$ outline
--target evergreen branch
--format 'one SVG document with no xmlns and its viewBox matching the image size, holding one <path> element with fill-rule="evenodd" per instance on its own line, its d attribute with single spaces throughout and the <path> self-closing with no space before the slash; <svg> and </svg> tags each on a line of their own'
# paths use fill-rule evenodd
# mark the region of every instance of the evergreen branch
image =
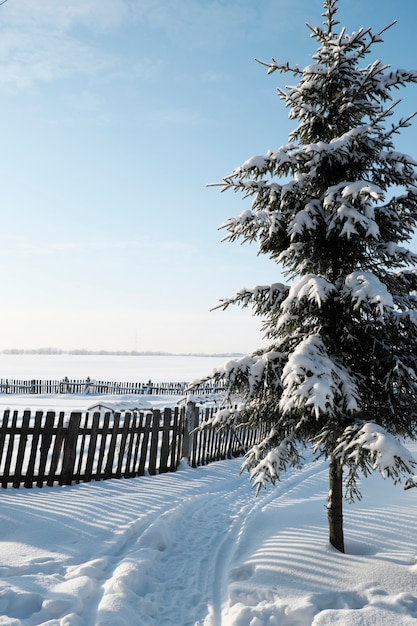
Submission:
<svg viewBox="0 0 417 626">
<path fill-rule="evenodd" d="M 263 305 L 267 311 L 287 297 L 289 291 L 289 287 L 281 283 L 275 283 L 271 285 L 259 286 L 249 289 L 245 288 L 237 292 L 232 298 L 222 299 L 218 305 L 211 310 L 221 309 L 225 310 L 229 305 L 238 303 L 245 307 L 251 304 Z"/>
<path fill-rule="evenodd" d="M 395 20 L 378 32 L 377 36 L 380 37 L 381 37 L 382 34 L 392 27 L 398 23 L 398 21 L 396 18 Z"/>
<path fill-rule="evenodd" d="M 255 57 L 255 61 L 264 66 L 269 68 L 267 74 L 270 74 L 277 70 L 282 73 L 286 72 L 290 72 L 296 75 L 302 75 L 302 70 L 300 70 L 298 66 L 290 67 L 288 62 L 284 64 L 279 64 L 273 57 L 271 63 L 266 62 L 259 59 Z"/>
<path fill-rule="evenodd" d="M 392 125 L 391 130 L 386 133 L 386 137 L 389 137 L 393 135 L 393 134 L 397 134 L 400 130 L 400 129 L 405 128 L 411 126 L 411 125 L 410 121 L 417 115 L 417 111 L 408 116 L 407 118 L 401 118 L 396 125 Z M 398 102 L 394 104 L 397 104 L 401 101 L 398 101 Z"/>
</svg>

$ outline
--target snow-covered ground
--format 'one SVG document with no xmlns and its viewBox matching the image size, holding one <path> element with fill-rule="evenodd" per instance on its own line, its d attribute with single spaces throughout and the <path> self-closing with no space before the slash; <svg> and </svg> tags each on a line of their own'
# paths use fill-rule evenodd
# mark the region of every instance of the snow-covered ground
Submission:
<svg viewBox="0 0 417 626">
<path fill-rule="evenodd" d="M 255 497 L 245 475 L 240 475 L 238 458 L 195 469 L 183 464 L 177 473 L 119 481 L 114 480 L 63 487 L 5 490 L 1 495 L 0 522 L 0 624 L 11 626 L 196 626 L 290 626 L 321 625 L 365 626 L 415 624 L 417 619 L 417 489 L 405 491 L 376 476 L 364 481 L 364 501 L 346 508 L 345 523 L 347 554 L 341 555 L 328 546 L 325 503 L 328 473 L 323 463 L 308 463 L 301 472 L 288 474 L 280 484 Z"/>
<path fill-rule="evenodd" d="M 301 472 L 290 471 L 281 483 L 254 496 L 246 474 L 239 475 L 239 458 L 192 470 L 184 462 L 177 473 L 123 480 L 113 480 L 64 487 L 2 490 L 0 512 L 0 626 L 277 626 L 336 625 L 347 626 L 409 625 L 417 623 L 417 489 L 405 490 L 375 475 L 363 481 L 363 501 L 345 507 L 346 555 L 340 554 L 328 546 L 326 517 L 327 467 L 323 462 L 307 463 Z M 80 396 L 60 399 L 77 407 L 97 397 Z M 19 402 L 18 397 L 0 396 L 1 404 Z M 31 397 L 30 403 L 41 404 L 47 399 Z M 48 396 L 52 406 L 60 398 Z M 19 398 L 27 407 L 29 396 Z"/>
</svg>

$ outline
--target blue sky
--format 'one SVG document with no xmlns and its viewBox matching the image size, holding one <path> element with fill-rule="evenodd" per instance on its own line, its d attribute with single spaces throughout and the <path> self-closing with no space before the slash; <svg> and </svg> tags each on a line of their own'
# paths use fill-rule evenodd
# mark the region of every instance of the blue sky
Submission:
<svg viewBox="0 0 417 626">
<path fill-rule="evenodd" d="M 293 76 L 267 75 L 265 69 L 254 61 L 254 57 L 307 65 L 316 47 L 304 23 L 321 23 L 322 0 L 62 0 L 9 0 L 0 7 L 0 200 L 1 204 L 0 259 L 2 294 L 0 349 L 52 347 L 121 350 L 164 350 L 172 352 L 247 352 L 261 345 L 260 321 L 252 318 L 250 310 L 209 311 L 221 298 L 233 295 L 238 289 L 282 280 L 278 265 L 257 256 L 256 246 L 222 243 L 217 227 L 226 219 L 250 206 L 235 194 L 223 194 L 205 184 L 219 180 L 248 158 L 284 144 L 293 126 L 275 88 L 292 81 Z M 385 34 L 385 43 L 375 47 L 372 60 L 377 57 L 395 67 L 417 68 L 416 26 L 417 3 L 386 0 L 340 0 L 339 20 L 351 31 L 363 26 L 378 30 L 397 18 L 399 23 Z M 417 157 L 416 125 L 397 138 L 396 148 Z M 417 110 L 417 87 L 412 86 L 399 93 L 403 101 L 397 113 L 406 114 Z"/>
</svg>

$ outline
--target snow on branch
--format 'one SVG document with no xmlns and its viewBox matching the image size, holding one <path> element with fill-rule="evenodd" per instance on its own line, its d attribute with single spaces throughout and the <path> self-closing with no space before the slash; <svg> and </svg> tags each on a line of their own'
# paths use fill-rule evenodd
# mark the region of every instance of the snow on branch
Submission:
<svg viewBox="0 0 417 626">
<path fill-rule="evenodd" d="M 287 465 L 291 465 L 297 467 L 301 467 L 301 456 L 299 448 L 296 444 L 296 430 L 274 444 L 277 434 L 273 427 L 265 439 L 252 447 L 246 455 L 246 459 L 242 465 L 241 472 L 246 469 L 250 471 L 250 479 L 257 492 L 269 481 L 273 484 L 280 479 L 280 474 L 286 470 Z"/>
<path fill-rule="evenodd" d="M 341 196 L 344 198 L 351 198 L 351 200 L 356 200 L 358 197 L 371 198 L 375 200 L 378 200 L 384 197 L 384 193 L 382 189 L 376 185 L 371 183 L 367 181 L 360 180 L 346 184 L 343 184 L 341 192 Z"/>
<path fill-rule="evenodd" d="M 395 374 L 397 381 L 404 381 L 410 384 L 414 383 L 414 387 L 416 386 L 417 380 L 416 372 L 415 368 L 411 367 L 400 358 L 395 356 L 393 359 L 395 365 L 392 369 L 392 373 Z M 391 375 L 391 370 L 387 375 L 387 376 Z"/>
<path fill-rule="evenodd" d="M 224 229 L 228 231 L 228 233 L 221 241 L 232 241 L 242 236 L 243 241 L 251 241 L 255 239 L 258 230 L 264 230 L 269 231 L 273 219 L 272 214 L 264 210 L 255 211 L 248 209 L 237 216 L 229 218 L 219 226 L 219 230 Z M 278 215 L 274 214 L 275 221 Z"/>
<path fill-rule="evenodd" d="M 320 309 L 323 303 L 336 291 L 336 287 L 325 278 L 321 276 L 313 274 L 306 274 L 299 280 L 291 285 L 287 296 L 281 305 L 281 314 L 276 326 L 278 330 L 282 328 L 291 321 L 298 310 L 306 311 L 310 305 L 313 309 Z"/>
<path fill-rule="evenodd" d="M 381 318 L 383 317 L 385 308 L 394 309 L 394 302 L 392 296 L 388 291 L 386 287 L 375 275 L 370 272 L 364 271 L 355 271 L 347 276 L 345 280 L 344 293 L 349 295 L 353 301 L 355 310 L 361 309 L 365 306 L 374 305 L 379 312 Z"/>
<path fill-rule="evenodd" d="M 379 227 L 375 220 L 375 210 L 373 203 L 384 198 L 384 192 L 380 187 L 367 181 L 361 180 L 352 182 L 344 181 L 336 185 L 329 187 L 323 201 L 324 208 L 332 208 L 336 209 L 333 213 L 329 223 L 329 230 L 333 230 L 337 224 L 343 225 L 340 234 L 345 236 L 349 239 L 352 234 L 358 234 L 359 227 L 363 230 L 366 237 L 378 238 L 379 232 Z"/>
<path fill-rule="evenodd" d="M 416 177 L 415 169 L 417 166 L 417 161 L 407 154 L 402 153 L 392 150 L 387 151 L 381 151 L 378 156 L 378 158 L 384 170 L 389 168 L 394 180 L 397 178 L 400 185 L 404 186 L 407 184 L 415 185 Z"/>
<path fill-rule="evenodd" d="M 333 138 L 328 141 L 318 140 L 292 149 L 291 154 L 292 159 L 302 171 L 309 170 L 310 174 L 323 164 L 323 159 L 327 159 L 334 163 L 347 164 L 351 161 L 353 155 L 359 155 L 364 148 L 369 149 L 370 144 L 374 141 L 371 139 L 373 131 L 372 124 L 364 124 L 354 127 L 339 136 Z"/>
<path fill-rule="evenodd" d="M 281 167 L 287 167 L 291 164 L 295 166 L 296 162 L 293 157 L 293 150 L 298 147 L 290 143 L 279 148 L 275 151 L 269 150 L 266 154 L 262 155 L 253 156 L 245 161 L 243 164 L 234 169 L 229 177 L 225 177 L 225 180 L 236 177 L 242 177 L 250 173 L 257 175 L 263 174 Z"/>
<path fill-rule="evenodd" d="M 216 306 L 213 310 L 220 308 L 225 309 L 232 304 L 240 304 L 244 307 L 254 304 L 267 307 L 267 311 L 270 311 L 276 304 L 281 302 L 287 295 L 289 291 L 289 287 L 281 283 L 274 283 L 270 285 L 260 285 L 250 288 L 244 288 L 240 290 L 231 298 L 220 300 L 220 304 Z"/>
<path fill-rule="evenodd" d="M 283 64 L 278 63 L 273 57 L 271 62 L 265 62 L 255 57 L 255 61 L 262 65 L 268 67 L 267 74 L 273 73 L 274 71 L 278 71 L 282 73 L 290 72 L 294 74 L 294 75 L 298 75 L 302 74 L 302 73 L 298 66 L 290 67 L 289 63 L 287 62 Z"/>
<path fill-rule="evenodd" d="M 295 304 L 298 305 L 300 301 L 305 298 L 308 301 L 314 303 L 320 308 L 324 302 L 328 299 L 329 295 L 335 292 L 336 287 L 325 278 L 321 276 L 313 274 L 306 274 L 298 281 L 291 285 L 287 298 L 282 302 L 282 309 L 283 313 L 289 311 Z"/>
<path fill-rule="evenodd" d="M 198 387 L 201 383 L 212 379 L 225 381 L 225 402 L 230 402 L 235 391 L 238 391 L 239 401 L 242 409 L 261 389 L 266 390 L 270 393 L 274 393 L 281 388 L 280 372 L 282 371 L 283 363 L 286 359 L 286 354 L 273 350 L 269 350 L 259 354 L 247 355 L 243 357 L 232 359 L 226 362 L 220 367 L 215 368 L 203 379 L 199 379 L 192 382 L 187 391 L 192 391 L 193 388 Z"/>
<path fill-rule="evenodd" d="M 404 86 L 406 83 L 413 82 L 413 83 L 417 82 L 417 71 L 409 71 L 402 69 L 396 69 L 383 78 L 384 85 L 388 89 L 392 87 Z"/>
<path fill-rule="evenodd" d="M 376 248 L 379 252 L 390 258 L 394 261 L 401 263 L 413 264 L 417 264 L 417 254 L 402 246 L 397 245 L 394 241 L 387 241 L 389 242 L 379 243 Z"/>
<path fill-rule="evenodd" d="M 417 291 L 417 269 L 405 268 L 396 273 L 396 277 L 401 283 L 403 285 L 404 289 L 408 290 Z M 413 308 L 415 311 L 415 301 Z"/>
<path fill-rule="evenodd" d="M 417 463 L 409 450 L 397 439 L 383 427 L 373 422 L 359 423 L 347 428 L 339 440 L 339 444 L 335 449 L 335 453 L 343 462 L 348 464 L 353 462 L 354 466 L 363 468 L 366 475 L 369 464 L 372 470 L 378 470 L 383 478 L 392 477 L 396 483 L 400 478 L 401 473 L 411 473 Z"/>
<path fill-rule="evenodd" d="M 351 413 L 359 410 L 359 394 L 356 382 L 346 367 L 339 363 L 328 355 L 323 341 L 319 335 L 311 335 L 301 342 L 289 357 L 282 374 L 283 392 L 280 399 L 279 406 L 283 413 L 307 409 L 318 419 L 323 414 L 333 416 L 342 412 Z"/>
<path fill-rule="evenodd" d="M 411 126 L 411 120 L 417 115 L 417 111 L 405 118 L 400 118 L 397 123 L 391 125 L 391 129 L 385 133 L 386 141 L 394 134 L 399 134 L 402 129 L 406 128 Z M 401 101 L 399 100 L 397 104 Z"/>
<path fill-rule="evenodd" d="M 312 232 L 317 228 L 319 222 L 318 218 L 321 212 L 321 208 L 320 203 L 316 200 L 312 200 L 305 205 L 304 208 L 298 211 L 290 223 L 287 230 L 290 237 L 293 241 L 298 235 L 302 235 L 305 231 Z"/>
</svg>

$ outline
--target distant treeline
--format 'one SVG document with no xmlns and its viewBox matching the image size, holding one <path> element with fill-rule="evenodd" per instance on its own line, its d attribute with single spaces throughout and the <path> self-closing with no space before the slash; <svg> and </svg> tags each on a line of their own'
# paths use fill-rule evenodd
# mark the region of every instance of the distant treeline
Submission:
<svg viewBox="0 0 417 626">
<path fill-rule="evenodd" d="M 91 350 L 83 349 L 65 350 L 46 347 L 48 348 L 28 349 L 20 349 L 16 348 L 12 349 L 6 349 L 0 350 L 0 354 L 15 355 L 66 355 L 93 355 L 116 356 L 184 356 L 209 357 L 237 357 L 242 356 L 242 353 L 173 353 L 161 351 L 126 351 L 120 350 L 116 351 L 100 350 Z"/>
</svg>

